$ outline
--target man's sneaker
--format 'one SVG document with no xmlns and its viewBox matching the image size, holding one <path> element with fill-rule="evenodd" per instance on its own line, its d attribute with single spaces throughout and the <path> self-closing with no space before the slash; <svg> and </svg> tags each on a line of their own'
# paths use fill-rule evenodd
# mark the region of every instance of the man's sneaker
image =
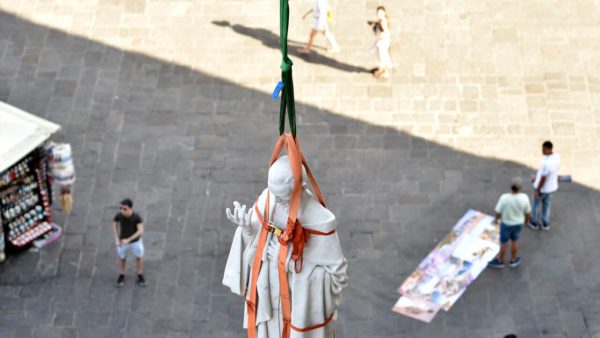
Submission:
<svg viewBox="0 0 600 338">
<path fill-rule="evenodd" d="M 510 266 L 508 267 L 514 268 L 520 265 L 522 261 L 520 257 L 516 257 L 515 259 L 510 261 L 508 265 Z"/>
<path fill-rule="evenodd" d="M 136 283 L 140 286 L 145 287 L 147 284 L 143 275 L 141 274 L 139 274 L 136 279 Z"/>
<path fill-rule="evenodd" d="M 529 228 L 531 228 L 533 230 L 539 230 L 540 228 L 540 226 L 536 223 L 535 223 L 530 220 L 528 223 Z"/>
<path fill-rule="evenodd" d="M 122 274 L 121 273 L 118 277 L 118 278 L 116 282 L 116 286 L 119 287 L 123 286 L 125 280 L 125 276 Z"/>
<path fill-rule="evenodd" d="M 549 224 L 542 223 L 541 228 L 542 230 L 547 231 L 551 228 L 550 227 Z"/>
<path fill-rule="evenodd" d="M 492 268 L 501 269 L 505 267 L 505 264 L 497 259 L 498 258 L 494 258 L 492 261 L 488 262 L 488 266 Z"/>
</svg>

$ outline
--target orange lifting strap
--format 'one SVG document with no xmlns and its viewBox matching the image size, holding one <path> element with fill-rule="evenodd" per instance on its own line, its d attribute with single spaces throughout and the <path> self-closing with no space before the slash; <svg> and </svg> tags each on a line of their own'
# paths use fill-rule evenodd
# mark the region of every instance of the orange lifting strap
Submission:
<svg viewBox="0 0 600 338">
<path fill-rule="evenodd" d="M 270 194 L 267 190 L 265 208 L 262 217 L 257 202 L 254 207 L 261 226 L 258 245 L 252 267 L 250 298 L 247 302 L 248 320 L 248 338 L 256 338 L 257 282 L 262 263 L 263 254 L 267 238 L 267 232 L 271 232 L 278 236 L 278 240 L 280 244 L 278 266 L 281 308 L 283 321 L 283 327 L 282 338 L 290 338 L 290 329 L 300 332 L 306 332 L 326 326 L 334 318 L 332 313 L 324 323 L 304 328 L 294 327 L 291 323 L 291 302 L 286 267 L 286 262 L 288 250 L 288 243 L 292 242 L 292 256 L 295 272 L 301 272 L 304 246 L 310 235 L 332 235 L 337 231 L 333 230 L 327 233 L 303 228 L 297 218 L 302 194 L 302 167 L 304 166 L 309 180 L 319 202 L 326 208 L 326 202 L 302 153 L 298 139 L 287 133 L 281 135 L 276 144 L 271 158 L 270 165 L 277 161 L 285 145 L 290 161 L 294 179 L 293 188 L 290 200 L 290 207 L 286 229 L 283 231 L 274 227 L 270 222 L 269 212 L 270 208 Z"/>
</svg>

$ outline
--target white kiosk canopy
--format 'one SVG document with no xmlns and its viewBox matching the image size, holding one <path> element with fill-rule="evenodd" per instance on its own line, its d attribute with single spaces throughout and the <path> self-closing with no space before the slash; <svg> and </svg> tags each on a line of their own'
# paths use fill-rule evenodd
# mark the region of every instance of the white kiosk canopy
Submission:
<svg viewBox="0 0 600 338">
<path fill-rule="evenodd" d="M 55 132 L 60 129 L 60 126 L 21 110 L 15 107 L 0 101 L 0 173 L 12 166 L 45 141 Z"/>
</svg>

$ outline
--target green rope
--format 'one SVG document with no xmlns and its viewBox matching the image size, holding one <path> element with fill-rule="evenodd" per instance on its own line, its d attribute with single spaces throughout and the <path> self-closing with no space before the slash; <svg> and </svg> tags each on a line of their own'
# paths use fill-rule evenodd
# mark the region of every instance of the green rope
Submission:
<svg viewBox="0 0 600 338">
<path fill-rule="evenodd" d="M 280 111 L 280 123 L 279 128 L 280 134 L 283 134 L 285 130 L 285 115 L 287 110 L 291 133 L 295 138 L 296 132 L 295 105 L 292 72 L 292 67 L 293 63 L 288 56 L 288 49 L 287 40 L 289 24 L 289 5 L 288 0 L 280 0 L 280 44 L 282 57 L 282 61 L 281 65 L 283 88 L 281 96 Z"/>
</svg>

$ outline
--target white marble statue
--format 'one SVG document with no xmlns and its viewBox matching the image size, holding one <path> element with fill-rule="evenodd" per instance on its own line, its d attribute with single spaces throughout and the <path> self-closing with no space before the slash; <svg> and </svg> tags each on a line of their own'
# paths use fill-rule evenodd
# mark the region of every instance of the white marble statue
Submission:
<svg viewBox="0 0 600 338">
<path fill-rule="evenodd" d="M 304 246 L 303 263 L 300 271 L 296 273 L 294 261 L 291 257 L 292 243 L 287 244 L 289 248 L 286 260 L 286 268 L 291 300 L 291 338 L 335 338 L 335 320 L 343 289 L 348 285 L 347 262 L 343 255 L 337 234 L 334 214 L 324 207 L 303 182 L 301 203 L 298 212 L 298 219 L 303 227 L 325 235 L 311 234 Z M 233 212 L 227 207 L 226 212 L 227 218 L 237 226 L 224 273 L 223 284 L 229 287 L 231 291 L 250 300 L 252 268 L 262 227 L 257 214 L 258 208 L 262 218 L 268 194 L 270 203 L 270 220 L 277 228 L 285 230 L 290 206 L 290 197 L 294 180 L 288 156 L 281 156 L 271 167 L 268 173 L 268 188 L 263 191 L 257 201 L 257 208 L 243 206 L 236 201 Z M 274 233 L 266 232 L 267 237 L 257 282 L 256 338 L 282 338 L 283 324 L 280 297 L 278 259 L 280 243 Z M 244 312 L 244 328 L 248 328 L 248 304 Z"/>
</svg>

